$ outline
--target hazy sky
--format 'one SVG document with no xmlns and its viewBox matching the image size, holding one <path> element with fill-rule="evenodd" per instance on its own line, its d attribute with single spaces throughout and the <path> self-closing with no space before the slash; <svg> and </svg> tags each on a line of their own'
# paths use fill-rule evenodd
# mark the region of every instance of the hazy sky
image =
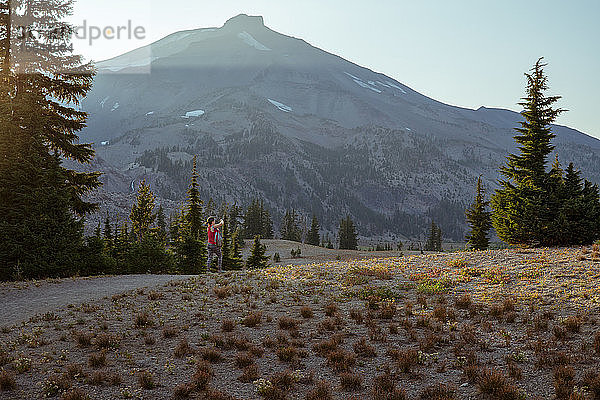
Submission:
<svg viewBox="0 0 600 400">
<path fill-rule="evenodd" d="M 430 97 L 449 104 L 476 109 L 481 106 L 505 108 L 520 111 L 517 103 L 524 93 L 525 73 L 541 55 L 546 59 L 551 93 L 563 96 L 559 106 L 570 110 L 561 116 L 557 122 L 600 138 L 599 110 L 600 76 L 600 52 L 598 42 L 600 38 L 600 0 L 512 0 L 496 1 L 474 0 L 370 0 L 216 0 L 209 1 L 171 0 L 166 3 L 153 0 L 76 0 L 72 22 L 79 26 L 85 20 L 88 26 L 115 26 L 128 24 L 145 27 L 145 39 L 98 40 L 90 46 L 83 40 L 76 40 L 76 49 L 89 59 L 100 61 L 159 39 L 175 31 L 203 27 L 220 27 L 228 19 L 238 14 L 262 15 L 267 26 L 283 34 L 301 38 L 313 45 L 373 70 L 387 75 Z"/>
</svg>

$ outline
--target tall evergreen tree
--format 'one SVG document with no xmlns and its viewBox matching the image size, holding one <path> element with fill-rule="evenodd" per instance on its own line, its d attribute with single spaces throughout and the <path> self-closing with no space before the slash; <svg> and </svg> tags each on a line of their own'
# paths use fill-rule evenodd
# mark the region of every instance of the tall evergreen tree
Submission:
<svg viewBox="0 0 600 400">
<path fill-rule="evenodd" d="M 272 239 L 274 236 L 273 228 L 273 224 L 271 216 L 268 210 L 264 206 L 263 200 L 260 201 L 261 218 L 261 222 L 262 232 L 261 237 L 268 239 Z"/>
<path fill-rule="evenodd" d="M 312 219 L 311 226 L 306 238 L 306 243 L 311 245 L 318 246 L 319 246 L 319 231 L 320 227 L 319 224 L 317 217 L 313 214 Z"/>
<path fill-rule="evenodd" d="M 86 114 L 76 109 L 81 99 L 91 87 L 93 76 L 91 64 L 82 65 L 81 58 L 68 50 L 71 35 L 68 29 L 56 31 L 52 37 L 19 36 L 18 29 L 64 26 L 63 20 L 72 10 L 72 1 L 34 1 L 12 0 L 0 2 L 0 142 L 0 216 L 0 279 L 64 276 L 74 273 L 77 268 L 77 259 L 83 250 L 83 225 L 72 213 L 82 215 L 96 209 L 96 205 L 82 200 L 82 196 L 99 186 L 98 173 L 83 173 L 63 167 L 62 158 L 69 158 L 81 163 L 89 163 L 94 153 L 90 144 L 78 143 L 77 133 L 85 124 Z"/>
<path fill-rule="evenodd" d="M 491 227 L 491 214 L 487 209 L 489 202 L 485 200 L 485 195 L 480 176 L 477 180 L 476 189 L 476 193 L 474 201 L 466 211 L 466 218 L 471 230 L 466 236 L 467 243 L 471 249 L 484 250 L 488 248 L 489 242 L 488 233 Z"/>
<path fill-rule="evenodd" d="M 196 156 L 193 157 L 192 175 L 187 193 L 187 207 L 185 216 L 189 224 L 189 228 L 190 232 L 195 239 L 200 239 L 204 233 L 204 228 L 202 211 L 202 202 L 200 199 L 198 187 L 198 177 Z"/>
<path fill-rule="evenodd" d="M 425 244 L 424 249 L 426 251 L 442 251 L 442 237 L 441 239 L 442 233 L 441 228 L 432 220 L 429 233 L 428 238 Z"/>
<path fill-rule="evenodd" d="M 230 269 L 238 270 L 242 269 L 243 265 L 243 260 L 241 252 L 238 238 L 240 235 L 240 227 L 233 233 L 231 241 L 231 248 L 229 257 L 230 259 Z"/>
<path fill-rule="evenodd" d="M 339 249 L 345 249 L 356 250 L 358 242 L 357 235 L 354 224 L 349 215 L 346 218 L 341 220 L 339 230 Z"/>
<path fill-rule="evenodd" d="M 224 224 L 221 229 L 222 238 L 222 244 L 221 248 L 222 256 L 222 270 L 229 270 L 233 269 L 232 266 L 231 251 L 232 245 L 229 227 L 229 219 L 226 207 L 223 212 L 223 218 Z"/>
<path fill-rule="evenodd" d="M 157 228 L 156 226 L 157 237 L 162 243 L 166 244 L 167 240 L 167 224 L 166 219 L 162 205 L 160 205 L 156 214 L 156 222 Z"/>
<path fill-rule="evenodd" d="M 283 218 L 280 232 L 282 240 L 287 240 L 299 242 L 301 241 L 301 231 L 298 225 L 297 216 L 295 210 L 291 209 L 292 210 L 287 210 Z"/>
<path fill-rule="evenodd" d="M 251 250 L 251 253 L 246 262 L 246 269 L 252 269 L 267 268 L 269 259 L 265 254 L 266 250 L 266 246 L 260 242 L 260 237 L 258 234 L 254 239 L 253 246 Z"/>
<path fill-rule="evenodd" d="M 138 241 L 149 234 L 151 224 L 155 221 L 156 215 L 153 211 L 155 207 L 155 196 L 150 189 L 150 188 L 143 179 L 137 193 L 136 201 L 132 207 L 130 215 L 130 219 L 132 223 L 132 230 L 135 236 Z"/>
<path fill-rule="evenodd" d="M 553 189 L 550 185 L 551 180 L 546 169 L 547 157 L 555 148 L 550 144 L 555 135 L 551 131 L 551 124 L 564 109 L 553 108 L 553 104 L 559 100 L 561 96 L 547 96 L 543 93 L 548 89 L 547 78 L 543 71 L 543 65 L 541 57 L 532 69 L 532 74 L 526 73 L 527 81 L 527 93 L 520 105 L 524 107 L 522 114 L 525 119 L 516 130 L 518 134 L 514 137 L 519 146 L 520 154 L 509 154 L 506 165 L 501 168 L 501 172 L 505 179 L 499 181 L 501 188 L 496 191 L 491 200 L 493 212 L 492 222 L 499 237 L 507 243 L 516 244 L 544 245 L 552 235 L 551 224 L 558 214 L 550 195 Z"/>
</svg>

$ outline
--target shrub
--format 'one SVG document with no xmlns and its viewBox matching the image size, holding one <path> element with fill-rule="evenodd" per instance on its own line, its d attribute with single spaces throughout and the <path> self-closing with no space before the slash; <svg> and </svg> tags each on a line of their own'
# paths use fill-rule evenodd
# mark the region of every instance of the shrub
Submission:
<svg viewBox="0 0 600 400">
<path fill-rule="evenodd" d="M 154 325 L 154 321 L 146 311 L 142 311 L 144 312 L 137 313 L 135 317 L 134 318 L 134 323 L 136 327 L 141 328 L 145 327 L 152 326 Z"/>
<path fill-rule="evenodd" d="M 184 399 L 189 398 L 194 389 L 193 385 L 188 383 L 181 383 L 176 386 L 175 387 L 173 391 L 173 398 L 176 399 Z"/>
<path fill-rule="evenodd" d="M 252 364 L 254 364 L 254 360 L 252 356 L 249 353 L 245 352 L 241 352 L 237 354 L 236 353 L 235 361 L 235 365 L 239 368 L 243 368 L 248 366 Z"/>
<path fill-rule="evenodd" d="M 172 326 L 164 326 L 162 330 L 162 334 L 163 338 L 170 339 L 168 338 L 173 338 L 177 336 L 178 332 L 177 328 Z"/>
<path fill-rule="evenodd" d="M 148 390 L 154 389 L 156 387 L 156 383 L 154 379 L 154 377 L 151 372 L 144 370 L 143 370 L 138 373 L 138 382 L 141 388 Z"/>
<path fill-rule="evenodd" d="M 89 400 L 90 396 L 81 389 L 79 388 L 73 388 L 64 394 L 61 399 L 64 400 Z"/>
<path fill-rule="evenodd" d="M 116 347 L 118 346 L 118 339 L 112 335 L 107 333 L 99 333 L 101 334 L 97 335 L 94 342 L 96 347 L 100 350 L 105 349 Z"/>
<path fill-rule="evenodd" d="M 203 348 L 200 352 L 200 356 L 202 359 L 212 363 L 218 362 L 222 360 L 222 356 L 219 350 L 213 347 L 209 347 L 211 348 Z"/>
<path fill-rule="evenodd" d="M 364 337 L 358 341 L 354 343 L 353 347 L 354 351 L 358 356 L 363 357 L 375 357 L 376 355 L 376 351 L 374 347 L 375 346 L 370 345 L 367 343 L 365 338 Z"/>
<path fill-rule="evenodd" d="M 486 368 L 480 370 L 480 371 L 477 383 L 480 391 L 484 394 L 498 398 L 510 400 L 514 399 L 516 400 L 520 398 L 520 394 L 517 388 L 506 378 L 502 372 L 494 369 L 490 370 Z"/>
<path fill-rule="evenodd" d="M 222 321 L 221 328 L 223 332 L 232 332 L 235 328 L 235 322 L 232 320 L 227 318 Z"/>
<path fill-rule="evenodd" d="M 174 356 L 177 358 L 181 358 L 189 354 L 193 353 L 193 351 L 187 339 L 188 338 L 183 337 L 185 338 L 180 339 L 174 351 Z"/>
<path fill-rule="evenodd" d="M 11 391 L 15 389 L 16 389 L 16 383 L 15 378 L 13 374 L 5 370 L 0 370 L 0 391 Z"/>
<path fill-rule="evenodd" d="M 254 312 L 252 312 L 245 317 L 242 321 L 242 324 L 247 327 L 255 327 L 261 323 L 262 317 L 262 312 L 258 311 Z"/>
<path fill-rule="evenodd" d="M 105 366 L 106 364 L 106 353 L 104 351 L 100 352 L 93 353 L 89 356 L 88 363 L 89 361 L 89 366 L 93 368 L 100 368 Z"/>
<path fill-rule="evenodd" d="M 301 322 L 297 320 L 284 315 L 279 318 L 278 323 L 279 327 L 284 330 L 297 329 L 297 325 Z"/>
<path fill-rule="evenodd" d="M 566 329 L 570 332 L 575 333 L 580 332 L 582 321 L 581 317 L 577 316 L 568 316 L 563 322 L 565 326 Z"/>
<path fill-rule="evenodd" d="M 333 398 L 331 393 L 332 393 L 330 385 L 324 381 L 320 381 L 315 388 L 308 392 L 306 396 L 306 400 L 330 400 Z"/>
<path fill-rule="evenodd" d="M 453 386 L 440 383 L 433 385 L 426 388 L 420 393 L 419 398 L 421 400 L 429 400 L 433 399 L 438 400 L 452 400 L 456 398 L 455 395 L 456 390 Z"/>
<path fill-rule="evenodd" d="M 223 299 L 229 296 L 230 294 L 230 288 L 227 286 L 223 287 L 215 287 L 213 290 L 213 291 L 215 295 L 218 299 Z"/>
<path fill-rule="evenodd" d="M 332 302 L 330 302 L 324 307 L 325 315 L 331 317 L 335 315 L 338 310 L 338 308 L 336 304 Z"/>
<path fill-rule="evenodd" d="M 394 378 L 387 372 L 383 374 L 378 376 L 373 379 L 372 396 L 372 400 L 406 400 L 407 398 L 405 391 L 396 387 Z"/>
<path fill-rule="evenodd" d="M 557 399 L 569 399 L 570 395 L 572 394 L 575 382 L 575 372 L 572 366 L 558 366 L 554 371 L 553 377 L 554 379 L 555 394 Z"/>
<path fill-rule="evenodd" d="M 310 307 L 306 306 L 304 306 L 300 309 L 300 313 L 302 317 L 306 319 L 314 317 L 313 316 L 313 311 Z"/>
<path fill-rule="evenodd" d="M 455 306 L 460 309 L 469 309 L 472 305 L 472 300 L 470 295 L 468 294 L 463 294 L 462 296 L 455 300 Z"/>
<path fill-rule="evenodd" d="M 355 355 L 346 351 L 342 349 L 338 349 L 328 353 L 326 357 L 327 359 L 327 363 L 334 371 L 338 372 L 342 372 L 351 371 L 356 361 Z"/>
<path fill-rule="evenodd" d="M 241 376 L 237 379 L 240 381 L 246 383 L 252 382 L 258 379 L 259 377 L 259 370 L 257 365 L 256 364 L 252 364 L 243 368 L 243 372 Z"/>
<path fill-rule="evenodd" d="M 291 362 L 295 361 L 298 357 L 298 351 L 295 347 L 291 346 L 286 346 L 288 347 L 279 347 L 276 352 L 277 357 L 282 361 L 287 362 Z"/>
<path fill-rule="evenodd" d="M 340 375 L 340 383 L 342 388 L 346 390 L 357 390 L 361 388 L 362 384 L 362 379 L 359 375 L 351 373 L 343 372 Z"/>
<path fill-rule="evenodd" d="M 191 380 L 190 384 L 197 390 L 204 390 L 206 389 L 211 378 L 213 374 L 212 368 L 208 362 L 204 360 L 201 360 L 196 363 L 196 370 Z"/>
</svg>

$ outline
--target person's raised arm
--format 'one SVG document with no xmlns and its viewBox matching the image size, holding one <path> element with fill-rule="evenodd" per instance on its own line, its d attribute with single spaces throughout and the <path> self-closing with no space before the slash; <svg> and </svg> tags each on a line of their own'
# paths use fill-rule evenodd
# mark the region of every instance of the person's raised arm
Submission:
<svg viewBox="0 0 600 400">
<path fill-rule="evenodd" d="M 212 226 L 215 228 L 218 228 L 224 225 L 224 222 L 222 218 L 219 223 Z"/>
</svg>

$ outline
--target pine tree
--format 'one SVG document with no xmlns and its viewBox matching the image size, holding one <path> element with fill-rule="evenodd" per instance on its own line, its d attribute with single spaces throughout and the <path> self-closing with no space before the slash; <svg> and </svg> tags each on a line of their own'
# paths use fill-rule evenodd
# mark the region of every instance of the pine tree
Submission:
<svg viewBox="0 0 600 400">
<path fill-rule="evenodd" d="M 357 234 L 355 229 L 354 224 L 349 215 L 344 219 L 342 219 L 340 223 L 339 234 L 339 249 L 344 249 L 357 250 Z"/>
<path fill-rule="evenodd" d="M 110 220 L 109 216 L 107 211 L 104 223 L 103 237 L 105 241 L 107 249 L 112 249 L 114 245 L 114 237 Z"/>
<path fill-rule="evenodd" d="M 261 235 L 263 232 L 263 227 L 262 214 L 260 204 L 257 199 L 253 199 L 248 207 L 244 216 L 244 234 L 246 238 L 252 238 L 257 235 Z"/>
<path fill-rule="evenodd" d="M 167 240 L 167 226 L 166 219 L 162 205 L 159 205 L 158 212 L 157 210 L 156 216 L 157 228 L 156 230 L 159 241 L 166 244 Z"/>
<path fill-rule="evenodd" d="M 246 262 L 246 269 L 253 269 L 266 268 L 268 265 L 269 257 L 265 256 L 266 249 L 265 245 L 261 244 L 259 234 L 254 239 L 253 246 L 249 257 Z"/>
<path fill-rule="evenodd" d="M 261 200 L 260 203 L 261 226 L 262 228 L 261 232 L 263 233 L 260 235 L 266 239 L 271 239 L 274 237 L 273 228 L 273 223 L 269 212 L 264 206 L 263 200 Z"/>
<path fill-rule="evenodd" d="M 78 143 L 77 132 L 85 126 L 86 113 L 77 110 L 80 100 L 91 87 L 93 76 L 92 65 L 82 65 L 80 57 L 74 55 L 67 49 L 71 36 L 68 30 L 58 32 L 51 38 L 19 37 L 18 31 L 24 27 L 61 26 L 64 18 L 71 12 L 71 1 L 50 0 L 43 2 L 13 0 L 0 2 L 0 166 L 0 279 L 64 276 L 77 272 L 78 263 L 84 249 L 83 224 L 72 212 L 81 216 L 96 209 L 96 205 L 83 201 L 81 197 L 99 186 L 98 173 L 81 173 L 64 167 L 61 160 L 68 158 L 86 164 L 92 159 L 94 152 L 89 144 Z"/>
<path fill-rule="evenodd" d="M 280 230 L 282 240 L 287 240 L 299 242 L 301 241 L 301 231 L 298 225 L 296 211 L 293 209 L 287 210 L 282 221 L 281 232 Z"/>
<path fill-rule="evenodd" d="M 319 246 L 319 230 L 320 228 L 319 223 L 316 216 L 314 214 L 312 217 L 311 227 L 307 235 L 306 239 L 306 243 L 311 245 L 318 246 Z"/>
<path fill-rule="evenodd" d="M 196 157 L 194 155 L 193 161 L 192 174 L 187 193 L 187 201 L 186 218 L 190 225 L 190 232 L 195 239 L 200 239 L 204 234 L 204 227 L 202 215 L 202 202 L 200 199 L 198 187 L 198 178 Z"/>
<path fill-rule="evenodd" d="M 527 94 L 519 104 L 525 108 L 522 114 L 525 119 L 516 130 L 518 134 L 514 137 L 519 146 L 520 154 L 509 154 L 506 165 L 500 169 L 506 179 L 500 181 L 500 187 L 491 198 L 491 205 L 493 210 L 492 221 L 498 235 L 503 241 L 512 244 L 545 245 L 552 236 L 552 222 L 557 216 L 556 204 L 551 201 L 551 194 L 554 188 L 550 187 L 551 181 L 546 170 L 547 157 L 554 148 L 550 143 L 554 137 L 550 125 L 563 110 L 553 108 L 553 104 L 561 98 L 557 96 L 546 97 L 543 92 L 548 89 L 547 78 L 542 70 L 545 65 L 540 58 L 532 69 L 532 74 L 525 74 L 527 78 Z"/>
<path fill-rule="evenodd" d="M 221 229 L 221 233 L 223 238 L 221 250 L 222 254 L 222 270 L 229 270 L 233 269 L 232 267 L 231 252 L 232 244 L 230 235 L 229 224 L 229 217 L 225 208 L 223 212 L 223 218 L 224 224 Z"/>
<path fill-rule="evenodd" d="M 242 269 L 243 265 L 243 260 L 241 252 L 238 238 L 240 235 L 240 230 L 239 228 L 233 233 L 231 243 L 232 243 L 229 257 L 230 259 L 230 269 L 234 270 L 238 270 Z"/>
<path fill-rule="evenodd" d="M 476 187 L 476 193 L 474 201 L 466 211 L 466 218 L 471 230 L 466 236 L 467 244 L 471 249 L 484 250 L 488 248 L 489 242 L 488 233 L 491 227 L 491 214 L 487 209 L 489 202 L 485 200 L 485 195 L 481 180 L 481 177 L 478 177 Z"/>
<path fill-rule="evenodd" d="M 424 250 L 427 251 L 436 251 L 436 237 L 438 228 L 434 221 L 432 219 L 429 232 L 427 240 L 424 246 Z"/>
<path fill-rule="evenodd" d="M 177 211 L 171 225 L 171 237 L 172 247 L 175 258 L 175 264 L 178 271 L 184 274 L 198 274 L 206 267 L 206 248 L 204 242 L 192 232 L 192 226 L 186 211 L 190 209 L 187 206 L 183 209 Z"/>
<path fill-rule="evenodd" d="M 136 202 L 132 207 L 130 215 L 130 219 L 132 223 L 132 230 L 137 240 L 140 241 L 143 237 L 148 235 L 150 231 L 150 226 L 155 220 L 156 216 L 153 212 L 155 205 L 155 197 L 150 188 L 143 179 L 139 186 Z"/>
</svg>

